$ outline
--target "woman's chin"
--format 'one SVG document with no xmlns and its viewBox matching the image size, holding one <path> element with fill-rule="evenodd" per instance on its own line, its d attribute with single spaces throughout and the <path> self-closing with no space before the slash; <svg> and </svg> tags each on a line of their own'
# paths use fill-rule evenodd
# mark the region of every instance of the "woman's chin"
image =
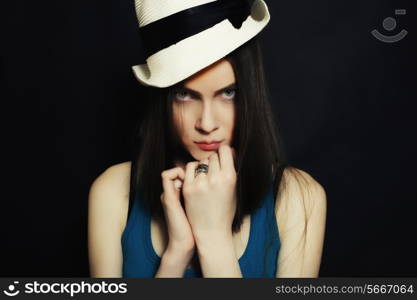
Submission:
<svg viewBox="0 0 417 300">
<path fill-rule="evenodd" d="M 198 153 L 193 153 L 191 154 L 193 158 L 197 161 L 201 161 L 205 159 L 208 159 L 210 156 L 211 155 L 217 151 L 204 151 L 200 150 L 202 151 L 198 151 Z"/>
</svg>

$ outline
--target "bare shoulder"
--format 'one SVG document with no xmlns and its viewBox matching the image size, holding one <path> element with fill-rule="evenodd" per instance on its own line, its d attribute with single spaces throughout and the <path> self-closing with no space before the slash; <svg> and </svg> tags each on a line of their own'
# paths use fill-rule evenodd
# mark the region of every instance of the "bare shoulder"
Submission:
<svg viewBox="0 0 417 300">
<path fill-rule="evenodd" d="M 299 169 L 289 168 L 284 171 L 276 201 L 276 214 L 281 246 L 277 263 L 277 272 L 276 277 L 289 277 L 293 278 L 304 277 L 317 277 L 319 273 L 322 252 L 324 241 L 326 214 L 326 194 L 322 185 L 308 173 Z"/>
<path fill-rule="evenodd" d="M 108 168 L 95 179 L 90 188 L 89 197 L 89 204 L 90 208 L 105 210 L 109 213 L 110 211 L 114 217 L 119 219 L 123 229 L 125 221 L 125 215 L 127 212 L 129 193 L 130 181 L 130 174 L 131 162 L 124 162 L 112 166 Z"/>
<path fill-rule="evenodd" d="M 278 193 L 277 192 L 276 209 L 277 217 L 281 216 L 281 218 L 287 219 L 291 215 L 295 218 L 300 217 L 304 218 L 306 214 L 310 215 L 314 212 L 326 211 L 326 194 L 322 185 L 314 178 L 309 174 L 303 170 L 291 167 L 284 170 Z M 291 214 L 287 214 L 289 210 L 292 210 Z M 298 211 L 300 213 L 294 213 Z"/>
<path fill-rule="evenodd" d="M 130 163 L 126 162 L 109 167 L 95 179 L 90 188 L 88 202 L 88 245 L 90 269 L 90 273 L 92 277 L 122 277 L 122 264 L 123 258 L 120 240 L 124 229 L 127 217 L 129 187 L 130 181 Z"/>
<path fill-rule="evenodd" d="M 116 164 L 108 168 L 95 179 L 91 187 L 91 190 L 96 191 L 103 192 L 101 191 L 110 192 L 116 190 L 120 191 L 121 190 L 128 191 L 130 178 L 130 174 L 131 162 L 124 162 L 122 163 Z"/>
<path fill-rule="evenodd" d="M 120 191 L 126 197 L 129 191 L 130 171 L 130 162 L 119 163 L 108 168 L 95 179 L 90 189 L 90 193 L 99 194 L 113 194 L 118 193 L 120 196 Z"/>
</svg>

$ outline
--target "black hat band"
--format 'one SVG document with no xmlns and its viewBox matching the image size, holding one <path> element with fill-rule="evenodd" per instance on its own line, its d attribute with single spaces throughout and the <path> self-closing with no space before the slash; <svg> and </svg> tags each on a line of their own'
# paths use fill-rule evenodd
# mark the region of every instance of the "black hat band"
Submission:
<svg viewBox="0 0 417 300">
<path fill-rule="evenodd" d="M 179 42 L 184 39 L 203 31 L 217 24 L 226 19 L 230 21 L 235 28 L 239 29 L 250 14 L 251 12 L 251 5 L 245 0 L 219 0 L 186 9 L 146 25 L 140 28 L 140 32 L 144 46 L 144 52 L 146 58 L 170 46 Z"/>
</svg>

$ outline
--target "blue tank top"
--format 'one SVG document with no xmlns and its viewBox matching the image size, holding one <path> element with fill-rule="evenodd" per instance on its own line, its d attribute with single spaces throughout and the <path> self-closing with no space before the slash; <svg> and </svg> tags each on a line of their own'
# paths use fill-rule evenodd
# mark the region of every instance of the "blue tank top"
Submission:
<svg viewBox="0 0 417 300">
<path fill-rule="evenodd" d="M 280 247 L 280 242 L 278 228 L 276 221 L 274 199 L 271 188 L 259 208 L 251 214 L 249 239 L 243 254 L 238 260 L 242 274 L 244 278 L 253 277 L 261 278 L 270 277 L 275 277 L 277 270 L 277 259 Z M 140 197 L 137 197 L 132 205 L 131 212 L 121 238 L 122 251 L 123 255 L 123 277 L 148 278 L 154 277 L 159 267 L 161 259 L 155 251 L 152 244 L 151 235 L 151 215 L 149 211 L 140 200 Z M 184 278 L 197 277 L 202 277 L 201 270 L 188 267 L 184 273 Z"/>
</svg>

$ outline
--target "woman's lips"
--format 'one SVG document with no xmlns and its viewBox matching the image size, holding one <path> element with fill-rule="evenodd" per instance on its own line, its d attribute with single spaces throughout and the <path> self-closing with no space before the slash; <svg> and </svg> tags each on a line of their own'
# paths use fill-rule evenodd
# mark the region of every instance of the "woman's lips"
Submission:
<svg viewBox="0 0 417 300">
<path fill-rule="evenodd" d="M 206 143 L 196 143 L 200 149 L 201 149 L 205 151 L 210 151 L 217 150 L 219 148 L 220 144 L 220 142 L 216 142 L 208 144 Z"/>
</svg>

